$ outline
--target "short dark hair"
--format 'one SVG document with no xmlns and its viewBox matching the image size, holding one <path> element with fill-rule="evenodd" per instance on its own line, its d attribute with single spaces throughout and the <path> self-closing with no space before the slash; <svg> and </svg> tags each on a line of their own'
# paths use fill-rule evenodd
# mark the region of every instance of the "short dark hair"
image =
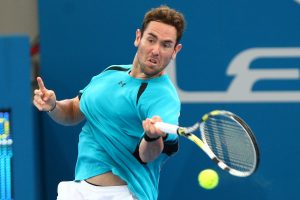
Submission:
<svg viewBox="0 0 300 200">
<path fill-rule="evenodd" d="M 142 36 L 144 32 L 150 22 L 153 21 L 161 22 L 172 26 L 177 30 L 177 36 L 176 43 L 179 43 L 185 28 L 185 20 L 183 14 L 177 11 L 176 10 L 164 5 L 161 6 L 156 8 L 153 8 L 145 14 L 142 24 L 141 31 Z"/>
</svg>

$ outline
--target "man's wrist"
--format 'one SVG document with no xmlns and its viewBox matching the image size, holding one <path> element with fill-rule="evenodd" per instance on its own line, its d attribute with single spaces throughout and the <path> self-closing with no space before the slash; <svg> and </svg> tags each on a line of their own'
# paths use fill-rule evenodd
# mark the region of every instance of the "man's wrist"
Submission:
<svg viewBox="0 0 300 200">
<path fill-rule="evenodd" d="M 157 140 L 161 138 L 161 136 L 155 137 L 153 138 L 149 137 L 145 132 L 143 139 L 144 137 L 144 140 L 148 142 L 152 142 Z"/>
<path fill-rule="evenodd" d="M 46 112 L 50 113 L 55 110 L 56 106 L 57 106 L 57 102 L 55 100 L 55 103 L 53 107 L 48 111 Z"/>
</svg>

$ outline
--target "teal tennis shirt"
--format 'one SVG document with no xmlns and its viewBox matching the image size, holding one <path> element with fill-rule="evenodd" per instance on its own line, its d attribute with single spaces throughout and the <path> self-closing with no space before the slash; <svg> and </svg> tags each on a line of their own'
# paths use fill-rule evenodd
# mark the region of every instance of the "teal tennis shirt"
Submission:
<svg viewBox="0 0 300 200">
<path fill-rule="evenodd" d="M 158 158 L 151 162 L 147 163 L 143 163 L 135 153 L 143 136 L 144 132 L 142 125 L 142 121 L 153 116 L 160 116 L 164 122 L 178 124 L 178 120 L 180 111 L 180 102 L 176 91 L 167 74 L 161 76 L 156 78 L 145 80 L 135 78 L 129 75 L 132 65 L 121 65 L 119 66 L 111 66 L 98 75 L 92 78 L 90 82 L 84 89 L 80 91 L 80 108 L 86 117 L 86 121 L 79 136 L 78 153 L 75 175 L 75 180 L 83 180 L 110 171 L 121 178 L 126 181 L 131 192 L 140 200 L 156 200 L 158 196 L 158 188 L 159 174 L 162 165 L 167 158 L 178 149 L 178 139 L 176 135 L 170 133 L 164 141 L 164 149 L 162 154 Z"/>
</svg>

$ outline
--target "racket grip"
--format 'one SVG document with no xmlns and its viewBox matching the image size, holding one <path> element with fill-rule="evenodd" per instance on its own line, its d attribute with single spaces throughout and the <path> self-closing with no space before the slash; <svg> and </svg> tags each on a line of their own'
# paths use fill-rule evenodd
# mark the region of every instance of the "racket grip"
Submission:
<svg viewBox="0 0 300 200">
<path fill-rule="evenodd" d="M 156 122 L 154 125 L 155 127 L 160 129 L 162 131 L 166 133 L 177 134 L 177 129 L 178 131 L 179 126 L 166 123 L 162 122 Z"/>
</svg>

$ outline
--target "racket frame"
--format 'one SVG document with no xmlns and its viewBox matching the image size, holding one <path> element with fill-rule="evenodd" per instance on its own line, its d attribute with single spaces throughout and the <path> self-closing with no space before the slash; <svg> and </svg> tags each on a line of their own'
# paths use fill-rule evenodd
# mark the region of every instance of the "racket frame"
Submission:
<svg viewBox="0 0 300 200">
<path fill-rule="evenodd" d="M 239 117 L 231 112 L 223 110 L 215 110 L 206 114 L 201 118 L 200 122 L 195 123 L 192 127 L 181 127 L 161 122 L 157 122 L 155 125 L 160 129 L 165 132 L 170 133 L 177 134 L 190 140 L 203 150 L 209 157 L 211 159 L 222 169 L 229 172 L 231 175 L 241 177 L 246 177 L 254 173 L 258 167 L 260 155 L 259 157 L 259 149 L 254 135 L 252 131 L 248 125 Z M 204 129 L 203 127 L 206 121 L 210 118 L 217 115 L 225 115 L 235 121 L 242 126 L 246 133 L 249 137 L 253 145 L 253 150 L 255 153 L 255 164 L 252 170 L 244 172 L 231 168 L 216 156 L 210 148 L 206 141 L 204 133 Z M 201 134 L 201 139 L 192 133 L 199 129 Z"/>
</svg>

